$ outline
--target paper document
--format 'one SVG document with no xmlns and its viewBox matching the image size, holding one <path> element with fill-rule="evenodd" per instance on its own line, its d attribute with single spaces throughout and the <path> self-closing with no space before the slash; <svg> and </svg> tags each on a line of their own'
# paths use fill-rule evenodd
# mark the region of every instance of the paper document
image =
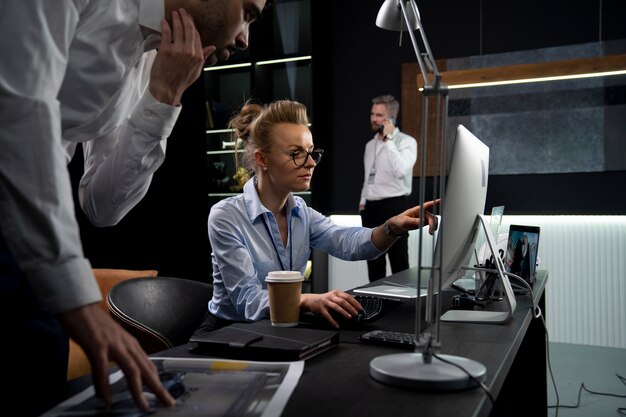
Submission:
<svg viewBox="0 0 626 417">
<path fill-rule="evenodd" d="M 111 409 L 105 409 L 103 401 L 95 397 L 93 386 L 74 396 L 43 415 L 42 417 L 99 416 L 168 416 L 172 415 L 197 416 L 240 416 L 265 417 L 281 415 L 303 372 L 304 361 L 290 362 L 260 362 L 228 360 L 209 358 L 173 358 L 157 357 L 152 359 L 159 370 L 162 381 L 176 399 L 176 406 L 172 409 L 162 407 L 152 392 L 145 392 L 151 407 L 151 412 L 144 413 L 137 409 L 120 370 L 109 376 L 114 400 Z"/>
</svg>

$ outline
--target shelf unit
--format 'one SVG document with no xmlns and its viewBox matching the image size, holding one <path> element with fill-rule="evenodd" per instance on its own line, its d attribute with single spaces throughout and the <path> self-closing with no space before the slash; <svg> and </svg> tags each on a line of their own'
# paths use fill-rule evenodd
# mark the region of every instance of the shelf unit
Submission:
<svg viewBox="0 0 626 417">
<path fill-rule="evenodd" d="M 235 157 L 235 143 L 228 125 L 229 118 L 248 100 L 265 104 L 278 99 L 289 99 L 298 101 L 307 106 L 309 119 L 313 121 L 312 84 L 312 69 L 313 63 L 311 29 L 311 0 L 282 0 L 273 5 L 259 21 L 252 26 L 250 36 L 250 48 L 244 51 L 240 51 L 222 65 L 204 68 L 206 123 L 207 172 L 209 179 L 209 207 L 224 198 L 239 193 L 242 189 L 233 176 L 236 170 Z M 299 194 L 310 204 L 311 191 Z"/>
</svg>

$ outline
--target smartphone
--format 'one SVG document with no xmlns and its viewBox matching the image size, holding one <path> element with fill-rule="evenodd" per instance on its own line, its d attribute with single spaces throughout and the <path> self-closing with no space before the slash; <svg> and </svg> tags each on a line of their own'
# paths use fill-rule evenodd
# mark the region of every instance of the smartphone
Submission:
<svg viewBox="0 0 626 417">
<path fill-rule="evenodd" d="M 397 123 L 396 119 L 390 116 L 388 116 L 388 120 L 390 120 L 394 127 L 395 125 L 396 127 Z M 379 125 L 379 130 L 381 133 L 382 134 L 384 130 L 384 125 Z"/>
</svg>

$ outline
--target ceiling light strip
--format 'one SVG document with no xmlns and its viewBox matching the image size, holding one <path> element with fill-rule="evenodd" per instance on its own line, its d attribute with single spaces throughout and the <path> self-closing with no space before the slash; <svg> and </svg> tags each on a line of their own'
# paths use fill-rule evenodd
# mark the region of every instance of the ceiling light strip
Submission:
<svg viewBox="0 0 626 417">
<path fill-rule="evenodd" d="M 257 66 L 273 64 L 293 62 L 307 60 L 313 59 L 312 58 L 311 54 L 306 56 L 295 57 L 289 58 L 279 59 L 263 61 L 260 61 L 256 63 Z"/>
<path fill-rule="evenodd" d="M 444 71 L 441 75 L 443 84 L 447 85 L 449 89 L 456 89 L 506 85 L 576 79 L 622 75 L 626 73 L 626 54 L 558 61 L 553 61 L 540 63 L 520 64 L 506 66 Z M 423 86 L 424 82 L 421 75 L 418 71 L 417 65 L 403 64 L 408 65 L 407 69 L 416 75 L 418 86 Z M 430 84 L 434 80 L 428 80 Z"/>
<path fill-rule="evenodd" d="M 238 153 L 242 153 L 244 151 L 241 149 L 239 149 L 235 151 L 234 149 L 229 149 L 231 150 L 221 150 L 207 151 L 206 154 L 209 155 L 215 155 L 232 154 L 236 152 Z"/>
<path fill-rule="evenodd" d="M 473 83 L 450 85 L 449 84 L 448 89 L 459 89 L 472 88 L 496 86 L 510 85 L 526 83 L 533 83 L 554 81 L 580 79 L 598 77 L 604 77 L 618 75 L 626 75 L 626 70 L 620 70 L 618 71 L 610 71 L 594 73 L 579 74 L 555 76 L 543 77 L 539 77 L 523 79 L 504 80 L 498 81 Z M 420 88 L 420 92 L 424 89 Z"/>
<path fill-rule="evenodd" d="M 229 133 L 234 132 L 234 129 L 212 129 L 210 130 L 206 130 L 206 134 L 214 134 Z"/>
<path fill-rule="evenodd" d="M 222 70 L 238 68 L 249 67 L 253 64 L 249 63 L 232 64 L 230 65 L 225 65 L 209 67 L 206 67 L 202 70 L 207 71 L 211 71 Z"/>
</svg>

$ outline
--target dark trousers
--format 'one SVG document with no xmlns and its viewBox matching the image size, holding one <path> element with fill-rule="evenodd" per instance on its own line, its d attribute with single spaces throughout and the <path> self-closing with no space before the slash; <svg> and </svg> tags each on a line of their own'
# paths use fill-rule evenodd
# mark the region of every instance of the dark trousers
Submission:
<svg viewBox="0 0 626 417">
<path fill-rule="evenodd" d="M 217 317 L 208 311 L 207 312 L 203 321 L 194 332 L 193 336 L 201 335 L 207 332 L 213 331 L 234 323 L 234 321 L 225 320 Z"/>
<path fill-rule="evenodd" d="M 373 201 L 367 201 L 365 208 L 361 213 L 362 223 L 363 226 L 372 228 L 380 225 L 390 218 L 402 212 L 407 209 L 409 204 L 408 197 L 403 196 Z M 401 237 L 388 249 L 387 254 L 389 258 L 392 273 L 396 273 L 405 270 L 409 268 L 408 245 L 408 232 Z M 367 261 L 369 282 L 386 277 L 386 260 L 385 253 L 376 259 Z"/>
<path fill-rule="evenodd" d="M 3 387 L 0 391 L 0 402 L 6 406 L 12 404 L 17 416 L 38 416 L 62 401 L 67 397 L 67 375 L 69 348 L 69 339 L 56 318 L 44 309 L 15 260 L 0 242 L 0 324 L 3 336 L 0 345 L 0 357 L 2 361 Z"/>
</svg>

